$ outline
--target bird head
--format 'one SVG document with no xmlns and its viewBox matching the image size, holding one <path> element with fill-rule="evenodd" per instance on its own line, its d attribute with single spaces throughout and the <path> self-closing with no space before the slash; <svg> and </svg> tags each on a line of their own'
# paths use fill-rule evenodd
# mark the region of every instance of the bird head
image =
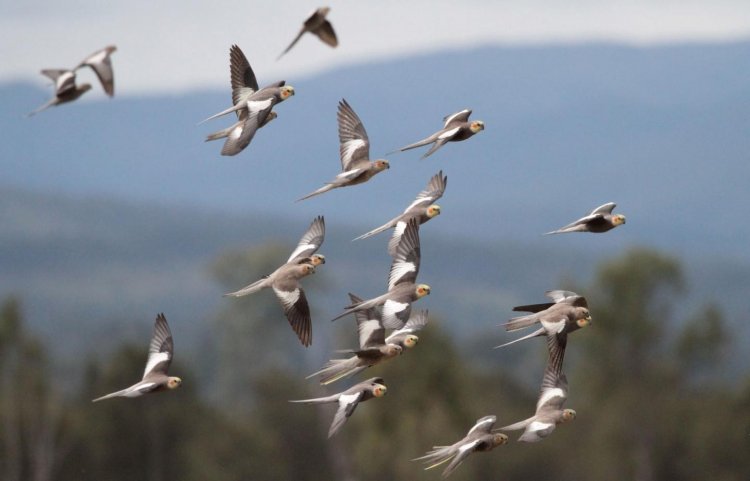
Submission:
<svg viewBox="0 0 750 481">
<path fill-rule="evenodd" d="M 474 120 L 476 121 L 472 121 L 469 127 L 472 133 L 477 133 L 483 130 L 484 130 L 485 126 L 484 122 L 480 120 Z"/>
<path fill-rule="evenodd" d="M 612 217 L 612 223 L 616 226 L 627 223 L 626 222 L 626 218 L 623 214 L 618 214 Z"/>
<path fill-rule="evenodd" d="M 505 444 L 508 442 L 508 436 L 502 433 L 494 433 L 492 439 L 492 443 L 493 447 Z"/>
<path fill-rule="evenodd" d="M 385 347 L 385 354 L 388 356 L 392 357 L 401 354 L 403 349 L 400 345 L 394 344 L 387 344 Z"/>
<path fill-rule="evenodd" d="M 330 12 L 331 8 L 327 6 L 323 7 L 318 8 L 316 13 L 320 15 L 325 16 Z"/>
<path fill-rule="evenodd" d="M 167 383 L 167 387 L 170 389 L 175 389 L 180 387 L 182 383 L 182 382 L 181 378 L 177 377 L 169 377 Z"/>
<path fill-rule="evenodd" d="M 377 383 L 375 384 L 374 384 L 372 392 L 375 397 L 383 397 L 387 392 L 387 388 L 386 386 L 382 384 Z"/>
<path fill-rule="evenodd" d="M 310 261 L 313 266 L 317 266 L 323 264 L 325 264 L 326 260 L 325 261 L 325 256 L 321 254 L 315 254 L 310 257 Z"/>
<path fill-rule="evenodd" d="M 576 324 L 581 328 L 589 326 L 592 322 L 592 318 L 588 309 L 584 308 L 579 308 L 580 311 L 577 316 Z"/>
<path fill-rule="evenodd" d="M 403 342 L 404 346 L 408 348 L 413 348 L 417 344 L 419 339 L 418 336 L 410 334 L 411 335 L 407 335 Z"/>
<path fill-rule="evenodd" d="M 301 271 L 303 275 L 307 275 L 314 274 L 315 272 L 315 266 L 311 264 L 302 264 L 301 267 Z"/>
<path fill-rule="evenodd" d="M 389 169 L 390 165 L 388 161 L 384 159 L 378 159 L 373 162 L 374 169 L 378 172 L 388 169 Z"/>
<path fill-rule="evenodd" d="M 425 296 L 430 294 L 430 286 L 425 284 L 420 284 L 416 286 L 416 290 L 415 290 L 417 298 L 421 298 Z"/>
<path fill-rule="evenodd" d="M 280 87 L 280 94 L 281 100 L 285 100 L 290 97 L 294 95 L 295 95 L 295 88 L 289 85 L 285 85 L 287 86 Z"/>
<path fill-rule="evenodd" d="M 562 415 L 561 422 L 567 422 L 571 421 L 575 419 L 577 415 L 575 410 L 571 409 L 564 409 Z"/>
<path fill-rule="evenodd" d="M 432 204 L 427 208 L 426 213 L 426 214 L 428 218 L 432 218 L 440 214 L 441 212 L 441 208 L 440 206 L 436 204 Z"/>
</svg>

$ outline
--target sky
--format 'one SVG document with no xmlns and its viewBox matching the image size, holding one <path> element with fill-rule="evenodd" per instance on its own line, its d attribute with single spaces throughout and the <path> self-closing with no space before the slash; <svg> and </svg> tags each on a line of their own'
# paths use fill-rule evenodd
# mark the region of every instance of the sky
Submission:
<svg viewBox="0 0 750 481">
<path fill-rule="evenodd" d="M 332 50 L 313 36 L 305 36 L 293 50 L 279 61 L 275 59 L 295 36 L 303 21 L 319 4 L 301 0 L 262 2 L 254 1 L 134 0 L 114 2 L 71 0 L 64 2 L 48 0 L 0 1 L 0 59 L 0 82 L 31 81 L 43 85 L 47 84 L 39 69 L 72 67 L 90 53 L 109 44 L 117 44 L 115 63 L 118 95 L 179 94 L 197 89 L 226 87 L 228 83 L 228 47 L 237 42 L 249 58 L 261 85 L 284 78 L 291 82 L 295 76 L 309 75 L 338 66 L 418 53 L 488 44 L 530 44 L 611 41 L 640 45 L 701 41 L 729 41 L 750 38 L 750 3 L 746 0 L 521 0 L 367 0 L 329 2 L 330 17 L 339 38 L 340 47 Z"/>
</svg>

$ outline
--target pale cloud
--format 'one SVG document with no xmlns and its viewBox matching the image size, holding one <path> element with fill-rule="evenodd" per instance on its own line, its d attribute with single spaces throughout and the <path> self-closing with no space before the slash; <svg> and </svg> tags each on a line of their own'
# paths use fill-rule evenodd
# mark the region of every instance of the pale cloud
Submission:
<svg viewBox="0 0 750 481">
<path fill-rule="evenodd" d="M 506 1 L 478 0 L 461 1 L 449 0 L 389 0 L 330 2 L 330 16 L 342 44 L 334 51 L 312 37 L 303 39 L 281 62 L 274 59 L 295 35 L 303 19 L 317 4 L 298 0 L 266 2 L 216 0 L 211 2 L 183 1 L 151 1 L 97 2 L 89 0 L 4 2 L 0 3 L 0 27 L 4 38 L 0 47 L 0 81 L 33 79 L 42 84 L 38 69 L 72 66 L 89 53 L 112 42 L 120 48 L 114 58 L 119 95 L 149 92 L 182 92 L 188 89 L 225 87 L 228 79 L 227 54 L 230 44 L 238 43 L 248 56 L 261 82 L 289 79 L 336 66 L 436 50 L 486 44 L 556 43 L 602 40 L 641 44 L 690 41 L 728 41 L 750 37 L 750 2 L 745 0 L 683 1 L 548 0 Z"/>
</svg>

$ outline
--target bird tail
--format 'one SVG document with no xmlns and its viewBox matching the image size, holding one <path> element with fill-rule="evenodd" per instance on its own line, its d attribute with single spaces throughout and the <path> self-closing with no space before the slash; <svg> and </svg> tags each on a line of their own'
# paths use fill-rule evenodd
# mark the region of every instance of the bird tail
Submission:
<svg viewBox="0 0 750 481">
<path fill-rule="evenodd" d="M 422 461 L 426 464 L 430 464 L 424 469 L 426 470 L 434 468 L 447 462 L 456 455 L 457 452 L 454 446 L 434 446 L 432 450 L 425 455 L 417 458 L 412 459 L 412 461 Z"/>
<path fill-rule="evenodd" d="M 224 294 L 224 297 L 240 297 L 254 293 L 266 287 L 265 282 L 267 278 L 265 277 L 237 291 L 229 293 Z"/>
<path fill-rule="evenodd" d="M 246 108 L 246 106 L 243 102 L 233 106 L 223 111 L 213 115 L 205 119 L 198 123 L 198 125 L 202 124 L 208 121 L 238 110 L 241 110 L 242 108 Z"/>
<path fill-rule="evenodd" d="M 307 399 L 299 400 L 290 400 L 289 402 L 293 403 L 316 404 L 320 404 L 336 402 L 338 401 L 338 393 L 333 395 L 324 397 Z"/>
<path fill-rule="evenodd" d="M 54 105 L 56 99 L 53 98 L 53 99 L 47 102 L 41 106 L 34 110 L 26 114 L 25 117 L 28 118 L 40 112 L 45 110 L 53 105 Z"/>
<path fill-rule="evenodd" d="M 493 432 L 500 431 L 507 431 L 520 430 L 524 429 L 534 421 L 535 417 L 531 417 L 526 419 L 510 425 L 502 427 L 493 431 Z"/>
<path fill-rule="evenodd" d="M 401 152 L 419 147 L 426 145 L 433 142 L 438 138 L 435 134 L 431 136 L 414 143 L 387 153 L 386 156 L 397 152 Z"/>
<path fill-rule="evenodd" d="M 326 184 L 326 185 L 303 197 L 296 200 L 295 202 L 298 202 L 326 192 L 336 187 L 336 185 L 332 184 Z"/>
<path fill-rule="evenodd" d="M 506 331 L 513 331 L 528 327 L 538 322 L 538 317 L 535 313 L 530 315 L 520 316 L 511 319 L 504 324 Z"/>
<path fill-rule="evenodd" d="M 500 348 L 528 339 L 535 337 L 547 335 L 546 334 L 545 328 L 541 328 L 527 335 L 495 347 L 495 349 Z"/>
<path fill-rule="evenodd" d="M 126 394 L 129 390 L 129 388 L 124 389 L 92 400 L 92 402 L 98 402 L 103 400 L 122 396 Z"/>
<path fill-rule="evenodd" d="M 347 359 L 334 359 L 329 361 L 318 371 L 306 377 L 308 379 L 320 375 L 320 385 L 328 385 L 342 379 L 356 374 L 364 370 L 367 366 L 360 366 L 358 357 L 355 356 Z"/>
<path fill-rule="evenodd" d="M 364 239 L 380 233 L 394 226 L 394 223 L 397 221 L 398 217 L 397 217 L 378 227 L 352 240 L 355 241 Z"/>
</svg>

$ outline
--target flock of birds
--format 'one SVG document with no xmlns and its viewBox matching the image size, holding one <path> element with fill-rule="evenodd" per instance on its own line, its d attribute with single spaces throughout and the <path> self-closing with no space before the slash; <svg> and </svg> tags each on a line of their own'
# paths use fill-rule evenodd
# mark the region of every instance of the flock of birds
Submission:
<svg viewBox="0 0 750 481">
<path fill-rule="evenodd" d="M 399 356 L 419 343 L 417 333 L 428 324 L 428 310 L 412 313 L 412 303 L 431 293 L 431 286 L 417 282 L 421 259 L 419 227 L 441 213 L 441 207 L 435 203 L 444 194 L 448 178 L 440 170 L 401 214 L 354 240 L 364 239 L 393 228 L 387 248 L 392 259 L 385 293 L 368 299 L 349 293 L 351 303 L 333 321 L 354 313 L 359 335 L 359 348 L 337 352 L 351 354 L 348 358 L 331 360 L 307 378 L 319 377 L 320 384 L 327 385 L 362 372 L 368 368 Z M 415 459 L 425 461 L 428 469 L 447 463 L 442 476 L 449 476 L 472 452 L 487 451 L 508 442 L 508 436 L 499 431 L 524 430 L 518 441 L 536 442 L 546 437 L 560 424 L 576 418 L 576 411 L 563 408 L 569 388 L 562 369 L 568 334 L 592 323 L 586 298 L 570 291 L 555 290 L 546 292 L 551 302 L 518 306 L 512 310 L 529 313 L 510 319 L 505 325 L 507 332 L 538 326 L 533 332 L 497 347 L 502 347 L 536 337 L 546 338 L 548 358 L 534 415 L 521 421 L 495 429 L 496 415 L 481 417 L 462 439 L 451 445 L 435 447 L 425 455 Z M 210 120 L 234 112 L 237 120 L 229 127 L 208 135 L 207 141 L 226 138 L 221 155 L 236 155 L 248 146 L 259 129 L 277 117 L 274 107 L 295 94 L 294 88 L 280 81 L 260 89 L 246 56 L 236 44 L 230 47 L 230 71 L 233 105 L 205 120 Z M 325 220 L 319 215 L 312 222 L 287 260 L 272 273 L 226 296 L 242 297 L 270 287 L 278 299 L 287 319 L 304 347 L 312 343 L 312 326 L 309 303 L 299 282 L 325 263 L 325 256 L 316 253 L 325 239 Z M 346 100 L 339 101 L 337 116 L 342 172 L 322 187 L 299 199 L 304 200 L 337 188 L 361 184 L 390 167 L 386 159 L 371 160 L 369 156 L 369 138 L 361 120 Z M 179 388 L 182 380 L 168 373 L 174 350 L 172 334 L 163 313 L 156 318 L 145 371 L 141 380 L 128 388 L 97 398 L 94 402 L 115 397 L 137 397 L 144 394 Z M 76 71 L 86 65 L 94 70 L 108 95 L 114 95 L 114 82 L 110 56 L 117 48 L 109 46 L 86 58 L 73 69 L 42 70 L 42 74 L 55 81 L 55 97 L 31 114 L 76 99 L 91 88 L 89 84 L 75 85 Z M 331 396 L 291 401 L 312 404 L 333 403 L 338 405 L 328 433 L 329 438 L 338 432 L 360 403 L 386 395 L 387 388 L 382 378 L 372 377 Z M 446 143 L 467 140 L 485 128 L 481 120 L 470 121 L 471 110 L 466 109 L 445 117 L 443 128 L 428 137 L 399 149 L 404 151 L 432 144 L 422 158 L 432 155 Z M 579 232 L 603 233 L 626 222 L 624 215 L 612 214 L 615 203 L 607 203 L 593 210 L 590 214 L 548 234 Z M 316 10 L 304 23 L 297 36 L 278 58 L 287 53 L 307 31 L 334 48 L 338 43 L 333 27 L 326 17 L 330 8 L 324 7 Z"/>
</svg>

